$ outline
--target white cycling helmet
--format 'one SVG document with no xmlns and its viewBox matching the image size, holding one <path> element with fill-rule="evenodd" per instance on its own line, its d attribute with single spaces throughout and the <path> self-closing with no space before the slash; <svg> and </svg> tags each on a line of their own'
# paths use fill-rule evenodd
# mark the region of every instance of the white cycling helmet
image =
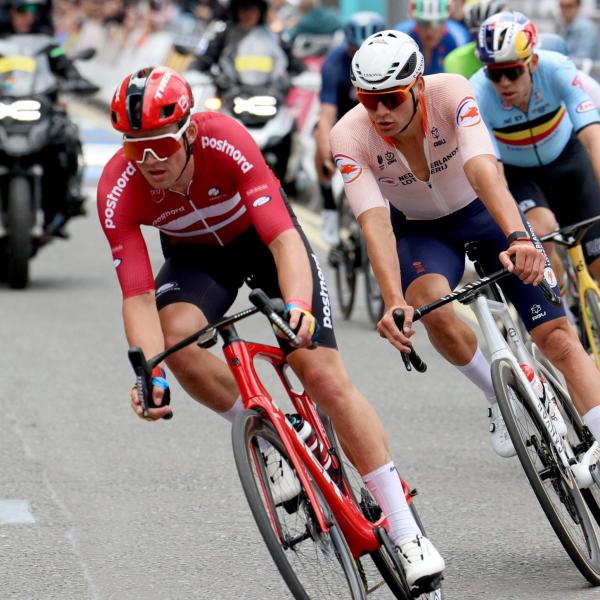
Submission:
<svg viewBox="0 0 600 600">
<path fill-rule="evenodd" d="M 482 23 L 491 16 L 507 9 L 507 0 L 477 0 L 475 1 L 464 5 L 464 22 L 468 29 L 478 31 Z"/>
<path fill-rule="evenodd" d="M 416 42 L 407 34 L 394 30 L 386 30 L 372 35 L 364 41 L 352 59 L 351 76 L 351 82 L 355 87 L 368 91 L 377 91 L 400 87 L 405 87 L 414 82 L 424 71 L 424 58 Z"/>
<path fill-rule="evenodd" d="M 505 11 L 492 16 L 485 20 L 480 27 L 477 43 L 478 58 L 485 64 L 507 63 L 525 59 L 532 55 L 537 41 L 537 29 L 531 20 L 521 13 L 514 11 Z"/>
</svg>

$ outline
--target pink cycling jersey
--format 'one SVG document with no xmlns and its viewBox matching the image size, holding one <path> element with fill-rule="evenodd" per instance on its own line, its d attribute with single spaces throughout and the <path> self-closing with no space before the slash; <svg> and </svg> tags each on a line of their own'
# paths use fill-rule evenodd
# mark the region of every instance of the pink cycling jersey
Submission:
<svg viewBox="0 0 600 600">
<path fill-rule="evenodd" d="M 253 226 L 266 246 L 284 231 L 294 228 L 290 214 L 280 192 L 279 182 L 266 164 L 258 147 L 248 132 L 232 118 L 216 113 L 200 113 L 192 116 L 198 127 L 198 134 L 193 147 L 194 175 L 186 194 L 170 190 L 153 189 L 133 163 L 126 157 L 120 148 L 105 167 L 99 182 L 97 194 L 97 208 L 102 227 L 111 247 L 114 262 L 124 298 L 140 294 L 154 289 L 154 280 L 145 242 L 140 229 L 141 225 L 154 226 L 167 235 L 172 243 L 205 244 L 222 247 Z"/>
<path fill-rule="evenodd" d="M 429 181 L 422 181 L 411 172 L 408 162 L 391 140 L 380 135 L 362 105 L 358 105 L 346 114 L 331 131 L 330 138 L 334 160 L 344 179 L 345 191 L 355 216 L 371 208 L 386 206 L 386 200 L 405 214 L 408 219 L 423 220 L 436 219 L 452 213 L 466 206 L 477 197 L 464 172 L 464 164 L 477 155 L 495 155 L 489 133 L 481 118 L 473 90 L 466 78 L 453 74 L 436 74 L 424 77 L 425 87 L 421 104 L 423 114 L 424 152 L 430 167 Z"/>
</svg>

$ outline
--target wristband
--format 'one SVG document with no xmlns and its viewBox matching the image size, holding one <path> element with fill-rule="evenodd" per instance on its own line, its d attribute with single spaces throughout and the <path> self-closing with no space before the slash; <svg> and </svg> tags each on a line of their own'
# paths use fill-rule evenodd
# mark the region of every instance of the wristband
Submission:
<svg viewBox="0 0 600 600">
<path fill-rule="evenodd" d="M 526 241 L 533 242 L 533 241 L 527 231 L 515 231 L 506 236 L 507 243 L 509 246 L 515 241 Z"/>
<path fill-rule="evenodd" d="M 151 376 L 152 376 L 151 383 L 153 386 L 158 387 L 164 390 L 170 387 L 166 378 L 166 374 L 165 370 L 160 367 L 155 367 L 152 369 Z"/>
<path fill-rule="evenodd" d="M 286 310 L 290 311 L 292 307 L 293 308 L 303 309 L 310 312 L 312 311 L 312 307 L 311 303 L 310 303 L 305 300 L 298 298 L 288 298 L 286 302 Z"/>
</svg>

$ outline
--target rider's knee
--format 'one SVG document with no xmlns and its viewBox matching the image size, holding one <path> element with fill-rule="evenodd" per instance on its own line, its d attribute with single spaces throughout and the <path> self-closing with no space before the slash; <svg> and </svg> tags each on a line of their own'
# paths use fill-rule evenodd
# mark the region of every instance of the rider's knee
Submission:
<svg viewBox="0 0 600 600">
<path fill-rule="evenodd" d="M 547 332 L 542 339 L 537 340 L 538 345 L 547 358 L 553 363 L 561 363 L 568 359 L 579 347 L 580 343 L 575 332 L 565 319 L 565 323 L 561 322 Z"/>
<path fill-rule="evenodd" d="M 427 330 L 442 331 L 450 333 L 456 329 L 455 325 L 458 318 L 454 310 L 451 306 L 447 306 L 440 309 L 433 311 L 421 319 L 424 325 Z"/>
<path fill-rule="evenodd" d="M 318 396 L 329 404 L 332 402 L 342 402 L 348 395 L 348 391 L 352 385 L 348 376 L 344 369 L 339 367 L 337 362 L 323 362 L 315 360 L 305 365 L 302 370 L 301 377 L 304 386 L 310 391 L 312 396 Z"/>
</svg>

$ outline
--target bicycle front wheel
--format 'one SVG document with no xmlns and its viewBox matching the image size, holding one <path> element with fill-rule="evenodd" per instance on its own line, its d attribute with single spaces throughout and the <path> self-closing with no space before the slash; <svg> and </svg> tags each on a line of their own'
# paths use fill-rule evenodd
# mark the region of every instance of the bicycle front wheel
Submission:
<svg viewBox="0 0 600 600">
<path fill-rule="evenodd" d="M 285 461 L 291 473 L 298 481 L 287 451 L 280 438 L 270 425 L 256 411 L 245 411 L 237 416 L 232 429 L 233 450 L 240 480 L 255 520 L 270 553 L 285 582 L 295 598 L 304 600 L 313 599 L 361 599 L 365 597 L 356 564 L 341 533 L 328 504 L 316 485 L 312 488 L 326 517 L 328 531 L 321 531 L 305 490 L 300 487 L 298 495 L 279 505 L 274 502 L 281 472 L 279 468 L 273 469 L 269 461 Z"/>
<path fill-rule="evenodd" d="M 557 536 L 568 554 L 584 577 L 594 585 L 600 585 L 600 543 L 598 537 L 600 533 L 570 470 L 562 465 L 549 434 L 536 409 L 531 404 L 528 394 L 515 372 L 512 364 L 500 358 L 492 363 L 491 370 L 494 387 L 502 415 L 522 466 L 538 500 Z"/>
</svg>

